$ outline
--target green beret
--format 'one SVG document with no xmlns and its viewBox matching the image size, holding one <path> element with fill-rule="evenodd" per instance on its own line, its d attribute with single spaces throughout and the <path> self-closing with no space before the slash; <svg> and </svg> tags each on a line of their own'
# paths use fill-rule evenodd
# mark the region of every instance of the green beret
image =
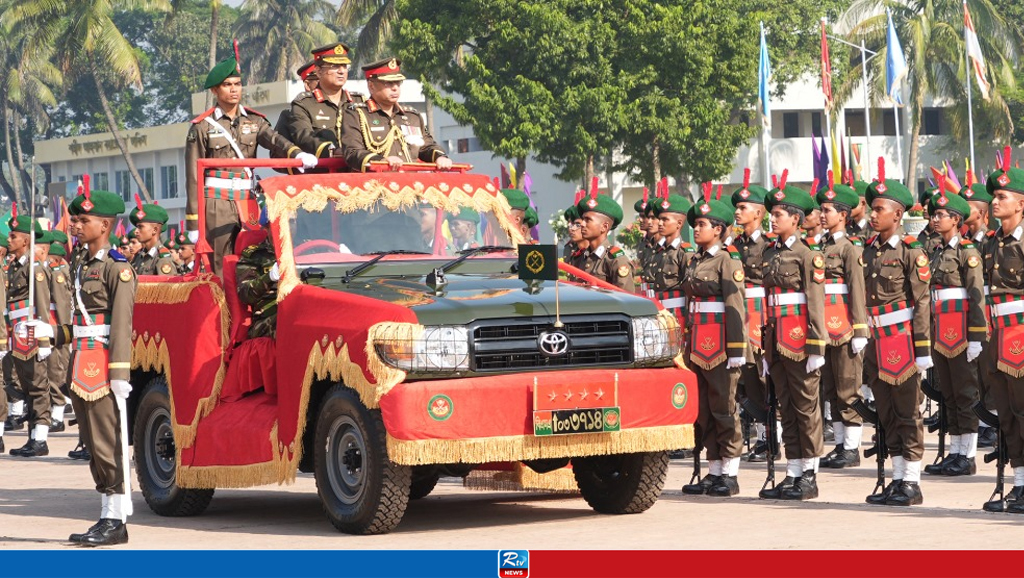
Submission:
<svg viewBox="0 0 1024 578">
<path fill-rule="evenodd" d="M 535 209 L 530 207 L 525 210 L 524 222 L 527 226 L 531 228 L 537 225 L 539 221 L 539 217 Z"/>
<path fill-rule="evenodd" d="M 612 229 L 616 228 L 621 223 L 623 216 L 623 212 L 621 206 L 613 199 L 607 195 L 598 194 L 593 198 L 586 196 L 577 203 L 577 209 L 582 217 L 588 212 L 596 212 L 607 216 L 613 220 Z"/>
<path fill-rule="evenodd" d="M 700 201 L 689 208 L 687 212 L 687 222 L 691 227 L 695 226 L 697 219 L 702 218 L 708 218 L 722 222 L 727 227 L 732 225 L 734 221 L 735 210 L 730 203 L 720 200 L 712 199 L 708 201 Z"/>
<path fill-rule="evenodd" d="M 67 243 L 69 239 L 67 235 L 63 232 L 58 230 L 52 230 L 50 232 L 55 243 Z"/>
<path fill-rule="evenodd" d="M 127 236 L 122 237 L 118 237 L 117 235 L 112 233 L 109 237 L 109 242 L 111 246 L 118 246 L 122 244 L 128 244 L 128 240 Z"/>
<path fill-rule="evenodd" d="M 215 65 L 210 71 L 206 78 L 204 85 L 204 89 L 210 89 L 219 85 L 227 79 L 233 77 L 240 77 L 237 61 L 234 57 L 230 57 Z"/>
<path fill-rule="evenodd" d="M 908 188 L 898 181 L 891 179 L 887 179 L 883 182 L 873 181 L 869 186 L 866 193 L 866 199 L 869 206 L 878 198 L 882 198 L 894 201 L 902 205 L 905 209 L 909 209 L 915 204 L 914 197 Z"/>
<path fill-rule="evenodd" d="M 817 204 L 809 193 L 793 185 L 789 185 L 782 189 L 776 188 L 772 190 L 766 198 L 766 206 L 770 211 L 773 207 L 784 205 L 799 209 L 806 214 L 817 208 Z"/>
<path fill-rule="evenodd" d="M 8 236 L 4 235 L 5 236 L 0 236 L 0 247 L 7 248 L 8 248 L 9 245 Z"/>
<path fill-rule="evenodd" d="M 870 183 L 864 181 L 856 180 L 854 182 L 853 187 L 858 195 L 861 197 L 865 197 L 867 189 L 870 185 Z"/>
<path fill-rule="evenodd" d="M 479 224 L 480 220 L 480 216 L 478 212 L 468 207 L 461 207 L 458 214 L 449 214 L 449 219 L 468 221 Z"/>
<path fill-rule="evenodd" d="M 501 189 L 501 192 L 505 197 L 509 205 L 513 209 L 525 210 L 530 207 L 530 199 L 525 193 L 517 189 Z"/>
<path fill-rule="evenodd" d="M 657 198 L 652 198 L 647 203 L 642 214 L 646 217 L 649 216 L 657 216 L 656 205 L 661 201 Z"/>
<path fill-rule="evenodd" d="M 191 246 L 195 244 L 190 239 L 187 233 L 181 231 L 175 238 L 176 243 L 179 247 L 186 246 L 186 245 Z"/>
<path fill-rule="evenodd" d="M 168 217 L 167 210 L 157 204 L 144 204 L 140 207 L 137 207 L 131 211 L 129 219 L 131 223 L 137 227 L 141 223 L 150 222 L 148 223 L 166 224 Z"/>
<path fill-rule="evenodd" d="M 819 205 L 826 203 L 832 203 L 839 204 L 851 209 L 859 205 L 860 197 L 855 189 L 851 186 L 840 184 L 836 184 L 830 189 L 826 186 L 819 190 L 816 196 L 816 200 Z"/>
<path fill-rule="evenodd" d="M 162 244 L 164 247 L 169 250 L 173 250 L 178 248 L 178 246 L 175 239 L 174 238 L 170 238 Z"/>
<path fill-rule="evenodd" d="M 563 216 L 566 221 L 570 223 L 580 218 L 576 205 L 573 205 L 564 210 Z"/>
<path fill-rule="evenodd" d="M 990 174 L 986 184 L 989 194 L 994 195 L 995 190 L 1005 190 L 1019 194 L 1024 194 L 1024 169 L 1014 168 L 1010 168 L 1006 171 L 998 170 Z"/>
<path fill-rule="evenodd" d="M 938 187 L 930 187 L 921 192 L 918 196 L 917 202 L 923 207 L 927 207 L 932 197 L 934 197 L 938 192 Z"/>
<path fill-rule="evenodd" d="M 69 213 L 76 216 L 85 214 L 106 217 L 115 217 L 121 214 L 125 211 L 125 204 L 120 195 L 106 191 L 99 190 L 95 190 L 90 192 L 88 197 L 83 194 L 78 196 L 74 199 L 69 207 Z"/>
<path fill-rule="evenodd" d="M 981 183 L 975 183 L 969 188 L 961 191 L 961 193 L 967 201 L 975 201 L 987 203 L 991 203 L 993 198 L 991 194 L 989 193 L 985 184 Z"/>
<path fill-rule="evenodd" d="M 51 244 L 49 248 L 48 255 L 59 256 L 66 256 L 67 252 L 63 245 L 55 242 L 56 243 Z"/>
<path fill-rule="evenodd" d="M 673 193 L 666 199 L 661 199 L 653 203 L 654 205 L 654 213 L 659 216 L 663 213 L 678 213 L 682 215 L 686 214 L 693 204 L 689 199 L 681 195 Z"/>
<path fill-rule="evenodd" d="M 634 211 L 639 215 L 643 215 L 647 206 L 648 202 L 641 199 L 634 203 Z"/>
<path fill-rule="evenodd" d="M 20 215 L 15 218 L 10 219 L 8 224 L 10 229 L 13 232 L 30 233 L 40 234 L 43 230 L 39 223 L 27 215 Z"/>
<path fill-rule="evenodd" d="M 942 209 L 952 212 L 958 213 L 961 217 L 966 218 L 970 213 L 970 206 L 968 202 L 958 194 L 948 193 L 944 194 L 934 194 L 928 201 L 928 211 L 931 215 L 935 210 Z"/>
<path fill-rule="evenodd" d="M 769 191 L 763 187 L 756 185 L 748 185 L 747 187 L 738 189 L 731 195 L 731 202 L 734 207 L 741 202 L 746 202 L 764 205 L 765 200 L 769 193 Z"/>
<path fill-rule="evenodd" d="M 35 243 L 41 245 L 46 244 L 50 244 L 54 242 L 53 236 L 51 231 L 47 230 L 40 230 L 35 233 Z"/>
</svg>

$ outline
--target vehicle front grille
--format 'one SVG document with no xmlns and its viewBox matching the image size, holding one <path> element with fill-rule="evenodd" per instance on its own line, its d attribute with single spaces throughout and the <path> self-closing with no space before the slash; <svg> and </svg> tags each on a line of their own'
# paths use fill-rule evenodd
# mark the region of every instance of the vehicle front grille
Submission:
<svg viewBox="0 0 1024 578">
<path fill-rule="evenodd" d="M 591 315 L 563 317 L 564 326 L 558 329 L 569 337 L 568 351 L 562 356 L 548 356 L 540 350 L 538 340 L 543 331 L 556 331 L 550 318 L 483 321 L 471 325 L 471 336 L 472 370 L 479 372 L 484 372 L 628 364 L 632 362 L 631 322 L 625 315 Z"/>
</svg>

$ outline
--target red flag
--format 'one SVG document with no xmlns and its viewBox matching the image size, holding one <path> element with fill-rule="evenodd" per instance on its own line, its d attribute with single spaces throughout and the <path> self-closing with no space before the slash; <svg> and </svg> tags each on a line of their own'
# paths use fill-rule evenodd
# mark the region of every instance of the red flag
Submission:
<svg viewBox="0 0 1024 578">
<path fill-rule="evenodd" d="M 53 230 L 62 232 L 66 235 L 68 234 L 70 221 L 70 216 L 67 204 L 63 196 L 59 197 L 59 218 L 53 226 Z M 71 246 L 71 238 L 69 242 L 63 245 L 66 251 L 70 254 Z"/>
<path fill-rule="evenodd" d="M 825 24 L 824 19 L 821 22 L 821 80 L 822 88 L 825 100 L 825 110 L 830 109 L 833 103 L 832 81 L 831 80 L 832 71 L 830 61 Z"/>
</svg>

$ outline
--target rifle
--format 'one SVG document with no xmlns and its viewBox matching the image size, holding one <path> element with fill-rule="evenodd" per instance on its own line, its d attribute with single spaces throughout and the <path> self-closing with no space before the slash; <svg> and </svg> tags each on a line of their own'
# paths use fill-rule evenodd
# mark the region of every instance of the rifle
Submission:
<svg viewBox="0 0 1024 578">
<path fill-rule="evenodd" d="M 923 392 L 930 400 L 935 401 L 938 407 L 938 422 L 928 426 L 928 432 L 931 433 L 938 430 L 939 434 L 937 455 L 932 465 L 938 465 L 945 455 L 946 441 L 945 437 L 948 430 L 948 420 L 941 393 L 931 386 L 931 380 L 927 379 L 923 379 L 921 383 L 921 388 Z M 932 375 L 930 369 L 928 375 Z"/>
<path fill-rule="evenodd" d="M 994 451 L 984 456 L 984 462 L 989 463 L 995 460 L 997 467 L 996 486 L 988 501 L 993 503 L 998 495 L 998 501 L 1003 504 L 999 511 L 1005 511 L 1004 475 L 1005 473 L 1005 467 L 1009 460 L 1003 432 L 999 425 L 998 416 L 988 411 L 985 407 L 983 402 L 979 401 L 974 405 L 973 410 L 978 417 L 985 423 L 996 424 L 997 432 L 997 443 Z"/>
<path fill-rule="evenodd" d="M 701 478 L 701 445 L 700 441 L 702 437 L 702 432 L 699 431 L 699 426 L 695 426 L 696 439 L 698 440 L 693 450 L 693 470 L 689 484 L 696 484 L 700 482 Z"/>
<path fill-rule="evenodd" d="M 775 418 L 778 406 L 778 400 L 773 380 L 769 371 L 765 376 L 767 392 L 767 407 L 765 413 L 766 443 L 767 473 L 765 481 L 760 490 L 775 489 L 775 456 L 779 449 L 779 444 L 777 440 L 776 422 Z M 766 324 L 762 329 L 762 335 L 769 335 L 770 327 Z M 770 333 L 774 339 L 774 330 Z M 766 350 L 765 355 L 769 355 Z"/>
<path fill-rule="evenodd" d="M 873 447 L 864 451 L 864 457 L 869 458 L 875 455 L 877 468 L 876 479 L 876 484 L 873 490 L 872 495 L 880 494 L 885 488 L 885 462 L 888 456 L 888 451 L 885 442 L 884 428 L 881 424 L 877 412 L 870 407 L 863 399 L 857 399 L 851 406 L 861 417 L 866 422 L 875 425 L 875 442 Z"/>
</svg>

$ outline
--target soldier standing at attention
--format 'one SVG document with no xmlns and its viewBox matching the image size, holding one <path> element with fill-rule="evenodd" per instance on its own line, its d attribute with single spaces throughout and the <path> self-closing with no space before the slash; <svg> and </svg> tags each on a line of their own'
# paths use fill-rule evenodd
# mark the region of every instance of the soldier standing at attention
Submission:
<svg viewBox="0 0 1024 578">
<path fill-rule="evenodd" d="M 575 203 L 564 211 L 563 216 L 567 223 L 567 231 L 569 239 L 564 248 L 562 261 L 568 262 L 582 254 L 588 245 L 582 236 L 582 220 L 579 215 Z"/>
<path fill-rule="evenodd" d="M 815 244 L 819 244 L 824 230 L 821 220 L 821 213 L 820 208 L 814 197 L 817 191 L 813 187 L 809 194 L 812 204 L 812 208 L 806 215 L 801 225 L 802 233 Z"/>
<path fill-rule="evenodd" d="M 350 93 L 343 88 L 348 79 L 351 62 L 349 47 L 339 42 L 317 48 L 312 51 L 314 67 L 303 80 L 306 85 L 306 91 L 297 96 L 291 104 L 287 134 L 302 150 L 319 158 L 327 158 L 340 151 L 344 107 L 351 103 L 363 101 L 363 96 Z M 300 77 L 307 68 L 308 64 L 299 70 Z M 314 84 L 307 82 L 311 77 L 316 79 Z"/>
<path fill-rule="evenodd" d="M 660 240 L 650 261 L 652 276 L 651 286 L 657 292 L 678 291 L 690 259 L 695 251 L 690 244 L 683 241 L 681 235 L 684 223 L 692 203 L 682 195 L 672 194 L 665 198 L 654 202 L 654 210 L 660 222 L 659 231 Z"/>
<path fill-rule="evenodd" d="M 110 247 L 109 240 L 118 215 L 126 209 L 119 195 L 103 191 L 86 191 L 72 201 L 68 211 L 79 217 L 80 227 L 77 239 L 89 249 L 73 273 L 77 307 L 72 325 L 52 326 L 40 320 L 21 325 L 34 327 L 37 336 L 53 337 L 56 345 L 73 344 L 70 379 L 71 398 L 85 444 L 91 452 L 90 469 L 102 502 L 99 521 L 82 534 L 71 534 L 69 541 L 85 546 L 102 546 L 128 543 L 128 533 L 125 521 L 132 511 L 128 463 L 129 458 L 126 402 L 133 387 L 129 384 L 131 349 L 132 318 L 137 280 L 133 271 L 122 255 Z M 88 367 L 101 369 L 98 373 L 84 369 Z"/>
<path fill-rule="evenodd" d="M 140 198 L 136 196 L 137 206 L 130 214 L 129 220 L 136 228 L 135 230 L 141 244 L 141 249 L 135 256 L 131 263 L 137 275 L 154 275 L 169 276 L 177 274 L 177 270 L 170 253 L 160 242 L 160 236 L 164 225 L 167 221 L 168 217 L 166 210 L 158 205 L 152 204 L 143 204 Z"/>
<path fill-rule="evenodd" d="M 51 300 L 49 320 L 51 324 L 63 324 L 70 323 L 73 309 L 69 270 L 66 262 L 59 256 L 54 256 L 54 251 L 64 252 L 61 240 L 67 241 L 66 235 L 59 231 L 44 231 L 41 235 L 37 235 L 36 248 L 37 260 L 44 263 L 49 270 L 47 277 L 49 281 L 49 292 Z M 65 396 L 67 392 L 67 367 L 71 349 L 67 346 L 53 347 L 51 355 L 46 359 L 47 375 L 51 400 L 51 433 L 65 431 L 64 416 L 65 409 L 67 402 Z"/>
<path fill-rule="evenodd" d="M 859 238 L 847 236 L 846 229 L 852 210 L 861 201 L 853 187 L 834 183 L 832 171 L 828 171 L 829 184 L 817 194 L 824 229 L 821 246 L 825 259 L 825 318 L 828 337 L 821 377 L 824 393 L 829 405 L 836 446 L 821 462 L 822 467 L 839 469 L 859 465 L 863 420 L 851 405 L 860 398 L 859 389 L 863 373 L 863 358 L 860 354 L 867 345 L 868 331 L 865 307 L 865 286 L 862 261 L 863 243 Z"/>
<path fill-rule="evenodd" d="M 763 286 L 763 254 L 769 242 L 762 229 L 765 212 L 765 199 L 769 191 L 757 185 L 750 184 L 750 168 L 744 170 L 743 187 L 733 192 L 731 202 L 734 209 L 735 224 L 744 230 L 732 242 L 740 254 L 744 272 L 747 333 L 749 345 L 745 353 L 747 361 L 741 369 L 739 388 L 741 398 L 751 399 L 758 407 L 767 404 L 767 395 L 764 381 L 760 372 L 763 356 L 762 330 L 765 319 L 765 294 Z M 758 440 L 745 459 L 750 462 L 764 462 L 767 458 L 766 428 L 764 423 L 756 423 L 756 428 Z M 775 432 L 781 432 L 781 425 L 777 421 Z"/>
<path fill-rule="evenodd" d="M 646 261 L 640 265 L 644 266 L 640 274 L 642 280 L 649 283 L 653 280 L 653 258 L 657 248 L 661 240 L 660 231 L 660 222 L 653 207 L 660 197 L 655 197 L 648 201 L 643 213 L 642 222 L 647 234 L 647 239 L 651 246 L 646 255 Z"/>
<path fill-rule="evenodd" d="M 186 208 L 186 227 L 193 242 L 198 241 L 198 190 L 197 159 L 204 158 L 239 159 L 256 158 L 258 145 L 270 150 L 272 156 L 296 158 L 303 163 L 302 170 L 314 168 L 318 161 L 314 156 L 305 152 L 274 130 L 265 116 L 251 109 L 241 106 L 242 84 L 238 65 L 234 57 L 217 64 L 207 76 L 204 86 L 212 92 L 217 101 L 216 105 L 191 121 L 186 144 L 185 167 L 188 198 Z M 206 192 L 205 216 L 206 240 L 213 249 L 212 266 L 214 274 L 220 274 L 223 256 L 233 253 L 233 242 L 243 223 L 252 220 L 253 225 L 258 215 L 251 189 L 251 173 L 249 169 L 230 171 L 207 169 L 210 180 L 206 181 Z"/>
<path fill-rule="evenodd" d="M 351 170 L 366 172 L 371 161 L 386 161 L 392 170 L 398 170 L 403 163 L 417 161 L 434 162 L 440 170 L 451 169 L 452 162 L 443 149 L 435 142 L 415 108 L 401 106 L 398 102 L 401 96 L 401 85 L 405 77 L 401 72 L 399 59 L 391 58 L 362 67 L 368 82 L 370 98 L 362 103 L 351 103 L 345 108 L 342 132 L 342 149 L 346 163 Z"/>
<path fill-rule="evenodd" d="M 941 235 L 935 231 L 932 221 L 929 219 L 926 224 L 925 228 L 919 233 L 917 239 L 922 245 L 925 251 L 926 255 L 931 255 L 937 247 L 939 247 L 942 243 Z M 938 188 L 927 188 L 919 197 L 919 203 L 926 211 L 930 205 L 930 200 L 933 196 L 938 194 Z"/>
<path fill-rule="evenodd" d="M 195 265 L 195 257 L 194 244 L 185 233 L 179 233 L 176 238 L 179 248 L 179 257 L 181 261 L 179 268 L 178 274 L 185 275 L 193 273 Z"/>
<path fill-rule="evenodd" d="M 848 171 L 847 185 L 852 186 L 859 198 L 859 204 L 851 210 L 850 215 L 849 222 L 847 226 L 847 234 L 853 236 L 862 236 L 871 232 L 869 226 L 869 221 L 866 215 L 867 211 L 867 207 L 865 196 L 869 183 L 862 181 L 852 179 L 852 174 Z"/>
<path fill-rule="evenodd" d="M 923 498 L 919 484 L 924 447 L 924 433 L 920 406 L 922 401 L 921 374 L 932 366 L 930 335 L 930 303 L 929 284 L 931 276 L 929 261 L 920 243 L 912 237 L 899 238 L 900 222 L 905 211 L 914 204 L 914 196 L 898 181 L 885 179 L 884 162 L 879 158 L 878 179 L 868 188 L 867 199 L 871 208 L 871 226 L 877 234 L 866 242 L 864 253 L 867 305 L 872 335 L 865 353 L 865 371 L 875 402 L 893 467 L 893 481 L 880 493 L 866 497 L 868 504 L 904 506 L 922 504 Z"/>
<path fill-rule="evenodd" d="M 576 207 L 582 218 L 582 237 L 587 247 L 579 256 L 572 259 L 570 264 L 599 279 L 631 293 L 635 292 L 632 264 L 621 248 L 606 243 L 609 233 L 619 225 L 623 215 L 621 207 L 609 195 L 599 195 L 595 188 L 589 196 L 580 200 Z"/>
<path fill-rule="evenodd" d="M 973 409 L 979 398 L 978 378 L 974 361 L 982 352 L 982 343 L 986 340 L 988 329 L 984 313 L 985 303 L 984 286 L 980 254 L 971 241 L 960 237 L 960 228 L 971 209 L 967 201 L 958 195 L 943 191 L 944 179 L 940 177 L 939 194 L 932 196 L 929 202 L 929 215 L 933 228 L 944 242 L 932 252 L 930 261 L 933 326 L 934 376 L 943 399 L 951 441 L 948 454 L 940 462 L 925 467 L 925 473 L 952 476 L 976 474 L 977 429 L 979 420 Z"/>
<path fill-rule="evenodd" d="M 699 407 L 697 420 L 701 437 L 696 446 L 706 448 L 710 473 L 697 483 L 683 486 L 683 494 L 729 497 L 739 492 L 738 473 L 742 450 L 741 421 L 738 414 L 736 398 L 741 366 L 746 363 L 745 350 L 747 346 L 744 297 L 744 275 L 739 252 L 722 244 L 733 222 L 733 209 L 728 203 L 711 198 L 711 184 L 704 185 L 704 199 L 688 209 L 687 220 L 694 231 L 694 239 L 700 250 L 688 262 L 683 285 L 689 301 L 687 323 L 690 336 L 688 356 L 698 380 Z"/>
<path fill-rule="evenodd" d="M 637 214 L 637 223 L 643 234 L 638 247 L 635 268 L 639 272 L 640 286 L 645 288 L 647 280 L 644 276 L 648 262 L 653 254 L 655 243 L 654 237 L 657 231 L 655 231 L 653 235 L 647 226 L 645 211 L 649 203 L 648 191 L 645 186 L 642 200 L 634 202 L 634 209 Z"/>
<path fill-rule="evenodd" d="M 6 382 L 3 387 L 0 387 L 0 455 L 5 451 L 5 447 L 3 439 L 3 434 L 11 419 L 16 417 L 9 404 L 6 389 Z M 2 323 L 2 328 L 0 328 L 0 361 L 2 363 L 8 352 L 8 329 L 6 323 Z M 6 294 L 7 290 L 7 268 L 5 264 L 0 270 L 0 296 L 2 304 L 7 302 Z M 4 247 L 4 255 L 0 258 L 0 262 L 6 258 L 6 250 L 7 240 L 1 240 Z M 3 372 L 5 379 L 9 373 L 5 368 Z M 19 430 L 21 423 L 19 422 Z"/>
<path fill-rule="evenodd" d="M 767 296 L 768 333 L 765 337 L 766 360 L 778 399 L 783 428 L 782 435 L 787 461 L 787 477 L 776 488 L 762 490 L 759 496 L 768 499 L 805 500 L 819 497 L 816 481 L 819 459 L 823 453 L 822 420 L 819 398 L 820 384 L 820 369 L 823 365 L 827 334 L 824 321 L 824 258 L 810 237 L 800 240 L 800 224 L 815 205 L 807 192 L 786 184 L 787 173 L 783 172 L 777 188 L 766 198 L 766 206 L 771 211 L 772 229 L 778 236 L 777 240 L 768 246 L 764 254 L 764 285 Z"/>
</svg>

